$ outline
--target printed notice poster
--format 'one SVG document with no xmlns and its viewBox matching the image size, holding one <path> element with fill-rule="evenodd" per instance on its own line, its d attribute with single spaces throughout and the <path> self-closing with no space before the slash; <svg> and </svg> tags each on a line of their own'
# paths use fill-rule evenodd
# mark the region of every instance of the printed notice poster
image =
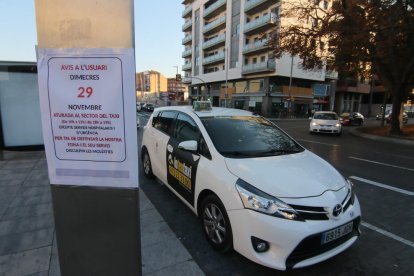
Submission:
<svg viewBox="0 0 414 276">
<path fill-rule="evenodd" d="M 138 183 L 137 144 L 135 94 L 135 74 L 133 49 L 114 50 L 104 49 L 39 49 L 39 55 L 38 68 L 43 130 L 50 181 L 54 184 L 123 187 L 136 187 Z"/>
</svg>

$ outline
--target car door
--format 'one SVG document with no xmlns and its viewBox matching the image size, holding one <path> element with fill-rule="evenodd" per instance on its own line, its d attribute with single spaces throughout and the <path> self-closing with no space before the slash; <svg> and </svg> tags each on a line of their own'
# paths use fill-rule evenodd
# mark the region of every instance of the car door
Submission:
<svg viewBox="0 0 414 276">
<path fill-rule="evenodd" d="M 167 164 L 166 160 L 167 144 L 171 137 L 174 126 L 175 119 L 177 115 L 177 111 L 167 110 L 159 113 L 154 123 L 155 132 L 153 136 L 153 147 L 153 153 L 150 157 L 152 158 L 152 166 L 153 172 L 163 183 L 167 183 Z"/>
<path fill-rule="evenodd" d="M 178 147 L 179 143 L 185 141 L 194 140 L 199 144 L 202 137 L 199 129 L 193 119 L 185 113 L 179 113 L 177 117 L 172 136 L 167 145 L 166 160 L 168 168 L 167 175 L 167 183 L 190 204 L 194 207 L 194 197 L 196 181 L 197 170 L 200 157 L 199 151 L 195 152 L 191 152 Z"/>
</svg>

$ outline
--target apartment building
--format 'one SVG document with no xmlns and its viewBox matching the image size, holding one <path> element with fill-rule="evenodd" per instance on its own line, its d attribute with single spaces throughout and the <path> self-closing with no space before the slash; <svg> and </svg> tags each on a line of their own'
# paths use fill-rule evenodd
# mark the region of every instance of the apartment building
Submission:
<svg viewBox="0 0 414 276">
<path fill-rule="evenodd" d="M 152 70 L 136 73 L 136 84 L 137 98 L 139 99 L 150 98 L 154 98 L 159 97 L 160 93 L 167 92 L 168 86 L 167 78 L 165 77 L 159 72 Z"/>
<path fill-rule="evenodd" d="M 325 70 L 313 71 L 307 71 L 301 70 L 299 64 L 300 60 L 287 54 L 279 59 L 275 59 L 266 43 L 269 33 L 280 25 L 283 20 L 280 16 L 283 1 L 275 0 L 183 0 L 184 9 L 182 15 L 184 22 L 182 29 L 184 36 L 182 43 L 184 50 L 182 54 L 184 61 L 182 68 L 184 72 L 183 82 L 189 85 L 189 93 L 192 100 L 198 97 L 209 98 L 215 106 L 226 106 L 254 110 L 265 115 L 280 116 L 289 113 L 305 116 L 310 109 L 326 110 L 334 108 L 331 96 L 334 85 L 330 85 L 337 75 Z"/>
<path fill-rule="evenodd" d="M 173 100 L 182 102 L 187 98 L 188 94 L 188 89 L 186 85 L 183 85 L 182 81 L 175 78 L 169 78 L 167 79 L 168 89 L 168 94 L 169 100 Z"/>
</svg>

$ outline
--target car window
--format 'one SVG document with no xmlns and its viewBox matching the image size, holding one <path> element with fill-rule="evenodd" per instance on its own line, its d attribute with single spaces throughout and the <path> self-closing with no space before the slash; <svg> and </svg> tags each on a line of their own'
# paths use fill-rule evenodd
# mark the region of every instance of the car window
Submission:
<svg viewBox="0 0 414 276">
<path fill-rule="evenodd" d="M 152 125 L 153 127 L 159 129 L 160 125 L 159 127 L 160 122 L 159 117 L 160 112 L 156 112 L 153 114 Z"/>
<path fill-rule="evenodd" d="M 211 159 L 211 155 L 209 151 L 208 147 L 198 127 L 194 121 L 188 116 L 184 114 L 179 113 L 177 117 L 174 132 L 174 136 L 179 142 L 191 140 L 194 140 L 198 142 L 198 152 L 207 158 Z"/>
<path fill-rule="evenodd" d="M 227 157 L 233 157 L 240 158 L 268 156 L 295 153 L 305 150 L 271 122 L 261 117 L 253 116 L 230 116 L 228 117 L 206 117 L 201 119 L 216 149 L 223 155 Z"/>
<path fill-rule="evenodd" d="M 180 113 L 179 113 L 177 118 L 175 127 L 174 136 L 180 142 L 184 141 L 191 140 L 199 141 L 200 136 L 200 132 L 197 126 L 193 120 L 188 116 L 184 114 Z"/>
<path fill-rule="evenodd" d="M 336 114 L 332 113 L 318 113 L 314 115 L 314 119 L 329 120 L 337 120 L 338 118 L 338 116 Z"/>
<path fill-rule="evenodd" d="M 158 114 L 158 116 L 153 118 L 153 127 L 169 135 L 173 134 L 172 133 L 174 120 L 177 115 L 177 111 L 163 111 Z"/>
</svg>

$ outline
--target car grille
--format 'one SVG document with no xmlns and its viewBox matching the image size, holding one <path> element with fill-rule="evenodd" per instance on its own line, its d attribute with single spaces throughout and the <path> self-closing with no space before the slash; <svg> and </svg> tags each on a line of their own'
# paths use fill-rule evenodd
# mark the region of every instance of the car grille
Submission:
<svg viewBox="0 0 414 276">
<path fill-rule="evenodd" d="M 328 243 L 321 245 L 321 241 L 323 232 L 310 236 L 301 241 L 300 243 L 293 251 L 289 256 L 286 261 L 286 265 L 287 269 L 291 269 L 294 265 L 302 261 L 313 257 L 319 255 L 332 249 L 342 244 L 351 238 L 360 235 L 359 229 L 360 221 L 360 216 L 353 221 L 353 228 L 351 232 L 344 236 L 338 239 Z"/>
<path fill-rule="evenodd" d="M 299 213 L 304 220 L 329 220 L 328 216 L 329 212 L 323 207 L 315 207 L 296 205 L 288 204 L 298 213 Z M 354 195 L 351 190 L 348 190 L 348 193 L 343 201 L 342 200 L 343 212 L 345 212 L 352 204 L 353 206 L 355 196 Z"/>
<path fill-rule="evenodd" d="M 324 210 L 326 209 L 322 207 L 314 207 L 295 205 L 291 205 L 290 203 L 290 205 L 294 210 L 300 214 L 303 219 L 308 220 L 328 220 L 328 211 Z"/>
<path fill-rule="evenodd" d="M 328 133 L 339 132 L 336 130 L 331 130 L 323 129 L 319 129 L 319 132 L 323 132 Z"/>
</svg>

